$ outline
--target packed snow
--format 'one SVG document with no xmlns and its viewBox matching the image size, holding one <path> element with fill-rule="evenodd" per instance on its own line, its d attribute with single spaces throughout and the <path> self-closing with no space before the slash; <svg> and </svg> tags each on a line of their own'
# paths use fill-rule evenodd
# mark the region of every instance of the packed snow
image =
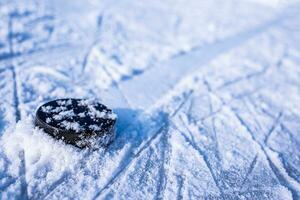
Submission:
<svg viewBox="0 0 300 200">
<path fill-rule="evenodd" d="M 209 0 L 148 0 L 140 1 L 122 0 L 118 1 L 104 0 L 69 1 L 63 0 L 26 1 L 2 0 L 0 6 L 0 199 L 275 199 L 300 199 L 300 7 L 300 2 L 296 0 Z M 97 149 L 80 149 L 53 138 L 34 126 L 34 116 L 38 107 L 49 100 L 67 98 L 89 99 L 79 103 L 89 107 L 89 111 L 80 113 L 78 117 L 103 117 L 109 119 L 117 119 L 114 141 L 110 137 L 102 138 L 109 146 Z M 43 112 L 54 114 L 58 120 L 75 115 L 68 108 L 70 101 L 59 101 L 59 106 L 55 108 L 47 106 L 42 107 Z M 113 110 L 117 114 L 97 111 L 91 99 L 96 99 Z M 61 125 L 72 130 L 81 129 L 76 122 L 63 121 Z M 96 131 L 101 128 L 95 124 L 88 127 Z"/>
</svg>

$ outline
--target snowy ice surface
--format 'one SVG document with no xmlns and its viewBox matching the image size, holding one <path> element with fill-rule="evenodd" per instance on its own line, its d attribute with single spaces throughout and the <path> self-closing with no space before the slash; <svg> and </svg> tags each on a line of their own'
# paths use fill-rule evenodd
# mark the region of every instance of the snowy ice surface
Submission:
<svg viewBox="0 0 300 200">
<path fill-rule="evenodd" d="M 65 0 L 24 1 L 1 0 L 0 8 L 0 199 L 285 199 L 300 199 L 300 11 L 300 2 L 295 0 L 166 0 L 120 1 L 102 0 L 69 1 Z M 114 110 L 118 116 L 116 139 L 108 148 L 95 151 L 78 149 L 55 140 L 32 125 L 33 117 L 38 106 L 49 100 L 68 97 L 97 99 Z"/>
</svg>

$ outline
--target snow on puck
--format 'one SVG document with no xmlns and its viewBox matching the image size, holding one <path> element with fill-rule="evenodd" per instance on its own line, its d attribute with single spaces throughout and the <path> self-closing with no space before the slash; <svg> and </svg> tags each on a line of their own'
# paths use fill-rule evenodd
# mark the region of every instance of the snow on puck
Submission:
<svg viewBox="0 0 300 200">
<path fill-rule="evenodd" d="M 97 145 L 106 146 L 111 142 L 112 142 L 115 136 L 115 131 L 114 126 L 116 122 L 116 116 L 111 109 L 109 109 L 104 105 L 93 100 L 79 99 L 60 99 L 48 102 L 38 108 L 37 113 L 36 111 L 35 125 L 42 129 L 47 133 L 57 139 L 61 139 L 67 143 L 81 148 L 88 147 L 93 147 Z"/>
</svg>

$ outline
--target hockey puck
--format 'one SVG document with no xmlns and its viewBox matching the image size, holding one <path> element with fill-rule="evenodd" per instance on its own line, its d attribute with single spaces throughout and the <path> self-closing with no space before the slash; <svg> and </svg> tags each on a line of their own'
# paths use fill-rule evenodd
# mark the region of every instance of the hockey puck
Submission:
<svg viewBox="0 0 300 200">
<path fill-rule="evenodd" d="M 39 107 L 36 112 L 35 125 L 42 129 L 54 138 L 63 140 L 68 144 L 74 145 L 80 148 L 98 146 L 106 146 L 113 141 L 115 134 L 115 130 L 114 126 L 116 122 L 116 116 L 111 109 L 109 109 L 104 105 L 93 100 L 77 99 L 69 98 L 71 99 L 59 99 L 48 102 Z"/>
</svg>

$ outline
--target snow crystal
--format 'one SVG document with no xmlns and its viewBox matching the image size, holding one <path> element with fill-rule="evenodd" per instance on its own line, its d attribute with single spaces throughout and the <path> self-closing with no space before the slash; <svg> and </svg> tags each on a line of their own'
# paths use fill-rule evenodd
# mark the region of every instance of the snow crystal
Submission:
<svg viewBox="0 0 300 200">
<path fill-rule="evenodd" d="M 96 109 L 93 105 L 88 105 L 88 109 L 89 109 L 88 115 L 92 118 L 104 118 L 106 114 L 106 113 L 105 109 L 104 111 L 100 111 Z"/>
<path fill-rule="evenodd" d="M 75 116 L 75 114 L 73 110 L 69 110 L 67 111 L 62 111 L 52 117 L 56 120 L 69 119 Z"/>
<path fill-rule="evenodd" d="M 116 119 L 116 114 L 112 113 L 113 112 L 109 112 L 106 110 L 100 111 L 96 109 L 93 105 L 88 105 L 89 112 L 87 114 L 92 118 L 97 118 L 112 119 L 112 120 Z"/>
<path fill-rule="evenodd" d="M 41 108 L 43 112 L 48 113 L 52 112 L 53 107 L 49 105 L 50 106 L 42 106 L 42 108 Z"/>
<path fill-rule="evenodd" d="M 67 107 L 61 106 L 60 107 L 56 107 L 56 108 L 51 110 L 52 113 L 58 113 L 62 111 L 67 110 Z"/>
<path fill-rule="evenodd" d="M 85 100 L 80 100 L 78 104 L 80 106 L 87 106 L 95 104 L 95 100 L 91 99 L 83 99 Z"/>
<path fill-rule="evenodd" d="M 59 104 L 57 105 L 63 106 L 67 106 L 72 105 L 72 100 L 70 99 L 66 100 L 61 100 L 55 101 Z"/>
<path fill-rule="evenodd" d="M 82 118 L 84 118 L 86 116 L 84 112 L 80 113 L 77 115 Z"/>
<path fill-rule="evenodd" d="M 49 123 L 53 120 L 51 118 L 47 117 L 46 119 L 46 123 Z"/>
<path fill-rule="evenodd" d="M 82 128 L 78 122 L 71 122 L 64 120 L 66 121 L 62 121 L 60 124 L 60 126 L 67 129 L 68 130 L 73 130 L 77 132 L 79 132 L 83 129 Z"/>
<path fill-rule="evenodd" d="M 98 131 L 101 130 L 101 126 L 97 125 L 90 125 L 89 128 L 94 131 Z"/>
</svg>

